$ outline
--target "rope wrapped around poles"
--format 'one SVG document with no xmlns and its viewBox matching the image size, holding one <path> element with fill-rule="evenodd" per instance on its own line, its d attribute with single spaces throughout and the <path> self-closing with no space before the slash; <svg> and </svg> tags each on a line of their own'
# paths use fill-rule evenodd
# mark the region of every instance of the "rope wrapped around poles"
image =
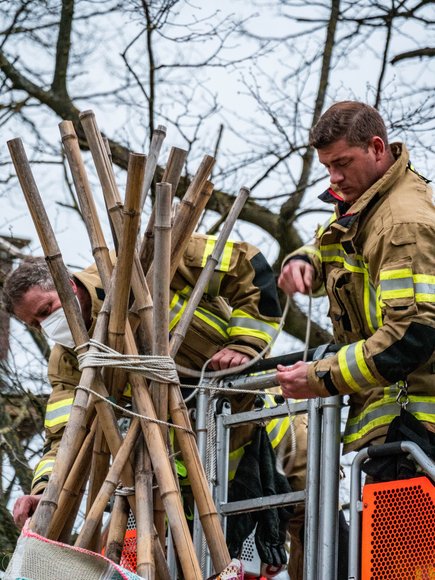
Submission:
<svg viewBox="0 0 435 580">
<path fill-rule="evenodd" d="M 98 351 L 93 350 L 77 355 L 80 370 L 89 367 L 112 367 L 121 368 L 131 372 L 135 372 L 143 375 L 147 378 L 151 380 L 163 383 L 179 383 L 179 379 L 174 360 L 169 356 L 143 355 L 136 355 L 122 354 L 98 341 L 90 338 L 89 345 L 98 349 Z"/>
</svg>

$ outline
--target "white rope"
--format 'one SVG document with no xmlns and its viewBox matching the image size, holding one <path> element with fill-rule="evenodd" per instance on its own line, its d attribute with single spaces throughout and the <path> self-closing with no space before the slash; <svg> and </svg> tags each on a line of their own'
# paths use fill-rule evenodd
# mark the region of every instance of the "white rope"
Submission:
<svg viewBox="0 0 435 580">
<path fill-rule="evenodd" d="M 127 415 L 141 419 L 150 422 L 181 430 L 191 434 L 195 436 L 195 433 L 189 429 L 179 425 L 143 415 L 130 410 L 123 407 L 117 404 L 113 401 L 105 397 L 99 393 L 88 387 L 79 384 L 79 385 L 75 387 L 75 390 L 83 390 L 91 394 L 104 401 L 116 409 L 120 411 L 122 415 Z"/>
<path fill-rule="evenodd" d="M 186 376 L 206 378 L 217 378 L 234 374 L 239 374 L 248 369 L 261 359 L 270 351 L 283 328 L 290 304 L 290 298 L 287 296 L 283 313 L 281 317 L 279 325 L 276 331 L 273 332 L 271 342 L 265 346 L 261 352 L 247 362 L 237 366 L 222 370 L 205 372 L 203 368 L 209 364 L 210 358 L 206 363 L 201 371 L 191 369 L 178 364 L 176 364 L 176 368 L 178 371 Z"/>
<path fill-rule="evenodd" d="M 124 487 L 120 485 L 115 489 L 114 495 L 127 497 L 135 494 L 135 488 L 134 486 L 130 487 Z"/>
<path fill-rule="evenodd" d="M 99 350 L 90 349 L 85 353 L 77 355 L 80 370 L 87 367 L 108 367 L 121 368 L 130 372 L 135 372 L 143 375 L 150 380 L 162 383 L 180 383 L 173 358 L 169 356 L 141 355 L 122 354 L 98 341 L 94 339 L 90 339 L 89 346 Z"/>
</svg>

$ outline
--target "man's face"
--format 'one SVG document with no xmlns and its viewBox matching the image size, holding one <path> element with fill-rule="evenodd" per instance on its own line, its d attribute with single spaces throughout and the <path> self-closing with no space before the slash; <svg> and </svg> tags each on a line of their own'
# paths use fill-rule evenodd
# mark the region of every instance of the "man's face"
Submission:
<svg viewBox="0 0 435 580">
<path fill-rule="evenodd" d="M 30 326 L 40 329 L 40 323 L 54 311 L 62 307 L 57 290 L 45 290 L 37 286 L 33 286 L 25 293 L 20 301 L 14 308 L 14 314 L 23 322 Z"/>
<path fill-rule="evenodd" d="M 328 170 L 332 187 L 337 190 L 345 202 L 353 203 L 382 176 L 383 172 L 381 163 L 385 150 L 385 145 L 380 137 L 373 137 L 367 149 L 361 147 L 348 145 L 347 140 L 343 138 L 325 147 L 318 150 L 319 160 Z"/>
</svg>

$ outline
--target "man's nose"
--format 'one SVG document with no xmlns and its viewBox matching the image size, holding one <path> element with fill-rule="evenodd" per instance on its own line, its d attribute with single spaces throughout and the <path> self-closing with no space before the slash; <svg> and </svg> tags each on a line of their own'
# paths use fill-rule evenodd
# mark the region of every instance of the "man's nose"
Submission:
<svg viewBox="0 0 435 580">
<path fill-rule="evenodd" d="M 342 182 L 344 178 L 343 172 L 336 168 L 331 168 L 329 169 L 330 179 L 332 183 L 336 183 L 338 184 Z"/>
</svg>

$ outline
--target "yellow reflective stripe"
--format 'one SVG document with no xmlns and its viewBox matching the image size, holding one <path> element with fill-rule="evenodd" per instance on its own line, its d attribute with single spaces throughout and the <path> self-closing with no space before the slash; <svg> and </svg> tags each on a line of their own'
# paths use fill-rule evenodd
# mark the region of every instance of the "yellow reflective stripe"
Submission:
<svg viewBox="0 0 435 580">
<path fill-rule="evenodd" d="M 66 399 L 53 403 L 47 405 L 46 413 L 44 423 L 44 427 L 49 428 L 67 422 L 69 418 L 74 399 L 73 397 Z"/>
<path fill-rule="evenodd" d="M 209 326 L 213 328 L 226 339 L 228 339 L 227 328 L 227 321 L 214 314 L 202 307 L 198 307 L 193 314 L 195 316 L 204 322 Z M 169 330 L 171 331 L 178 323 L 188 303 L 188 299 L 183 297 L 177 291 L 172 300 L 170 306 L 170 317 Z"/>
<path fill-rule="evenodd" d="M 234 479 L 235 473 L 239 462 L 244 452 L 244 447 L 250 443 L 248 441 L 245 445 L 230 452 L 229 455 L 229 469 L 228 474 L 229 480 L 230 480 Z"/>
<path fill-rule="evenodd" d="M 350 347 L 349 345 L 342 348 L 338 353 L 338 362 L 340 371 L 345 381 L 350 387 L 352 390 L 357 391 L 361 390 L 361 388 L 355 380 L 352 375 L 349 368 L 347 363 L 346 354 Z"/>
<path fill-rule="evenodd" d="M 310 254 L 316 256 L 320 261 L 321 259 L 321 254 L 318 248 L 314 246 L 310 245 L 307 245 L 300 248 L 297 253 L 300 254 Z"/>
<path fill-rule="evenodd" d="M 258 338 L 268 343 L 271 341 L 279 327 L 279 323 L 271 322 L 267 322 L 256 318 L 239 309 L 235 309 L 228 324 L 227 332 L 230 337 L 245 336 L 250 336 Z"/>
<path fill-rule="evenodd" d="M 214 247 L 216 243 L 216 236 L 209 236 L 207 239 L 206 244 L 202 258 L 201 264 L 201 268 L 205 266 L 207 261 L 207 257 L 213 252 Z"/>
<path fill-rule="evenodd" d="M 225 246 L 220 261 L 216 267 L 214 268 L 217 270 L 223 271 L 225 272 L 229 271 L 231 262 L 231 255 L 232 257 L 234 243 L 230 241 L 225 244 Z"/>
<path fill-rule="evenodd" d="M 364 273 L 364 307 L 365 317 L 369 328 L 372 333 L 376 331 L 379 326 L 377 315 L 377 300 L 376 291 L 369 279 L 368 272 Z"/>
<path fill-rule="evenodd" d="M 227 322 L 202 308 L 195 309 L 194 316 L 195 316 L 213 328 L 226 339 L 228 338 L 227 327 Z"/>
<path fill-rule="evenodd" d="M 334 212 L 329 219 L 323 225 L 319 226 L 316 233 L 317 237 L 321 237 L 327 228 L 333 223 L 337 220 L 337 216 Z"/>
<path fill-rule="evenodd" d="M 32 484 L 38 479 L 45 475 L 46 475 L 52 471 L 55 461 L 54 459 L 49 459 L 47 460 L 42 460 L 38 465 L 35 470 Z"/>
<path fill-rule="evenodd" d="M 218 262 L 216 266 L 215 265 L 215 270 L 223 271 L 224 272 L 228 272 L 230 268 L 232 252 L 233 252 L 234 242 L 229 241 L 225 243 L 224 249 Z M 208 256 L 212 253 L 216 244 L 217 236 L 208 236 L 201 263 L 201 267 L 204 267 L 206 265 Z"/>
</svg>

